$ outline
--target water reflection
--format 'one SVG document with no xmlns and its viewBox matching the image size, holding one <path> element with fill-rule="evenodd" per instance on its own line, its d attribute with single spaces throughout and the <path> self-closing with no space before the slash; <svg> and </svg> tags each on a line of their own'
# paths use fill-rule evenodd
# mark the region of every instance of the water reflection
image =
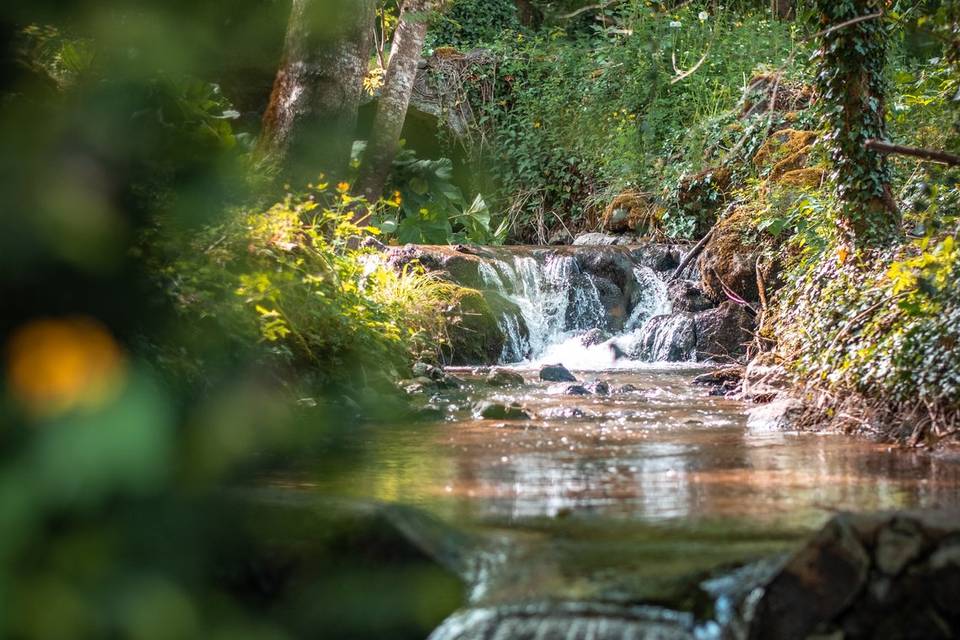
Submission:
<svg viewBox="0 0 960 640">
<path fill-rule="evenodd" d="M 704 390 L 689 385 L 695 370 L 656 370 L 592 374 L 616 385 L 631 384 L 639 389 L 631 393 L 573 398 L 552 393 L 546 384 L 533 384 L 512 393 L 475 386 L 468 393 L 449 398 L 459 409 L 456 420 L 379 432 L 359 440 L 366 461 L 331 491 L 425 506 L 446 517 L 479 525 L 522 524 L 524 520 L 576 516 L 634 521 L 653 524 L 729 520 L 766 526 L 815 527 L 834 509 L 872 510 L 958 504 L 960 466 L 947 454 L 911 453 L 837 435 L 758 433 L 748 430 L 741 403 L 709 397 Z M 485 397 L 521 402 L 543 418 L 527 422 L 476 421 L 468 413 L 470 403 Z"/>
</svg>

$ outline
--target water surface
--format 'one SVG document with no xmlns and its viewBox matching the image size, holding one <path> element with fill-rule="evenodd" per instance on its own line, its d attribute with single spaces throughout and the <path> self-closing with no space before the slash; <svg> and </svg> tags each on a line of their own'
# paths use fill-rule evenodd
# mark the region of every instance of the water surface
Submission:
<svg viewBox="0 0 960 640">
<path fill-rule="evenodd" d="M 446 418 L 428 423 L 363 429 L 349 445 L 359 463 L 334 480 L 319 482 L 310 471 L 271 479 L 273 483 L 296 489 L 388 501 L 424 508 L 455 527 L 472 531 L 486 541 L 488 565 L 474 587 L 477 598 L 508 600 L 551 596 L 633 601 L 663 596 L 688 576 L 786 550 L 835 512 L 955 506 L 960 502 L 960 467 L 954 454 L 905 451 L 837 434 L 787 433 L 749 428 L 744 403 L 714 396 L 690 382 L 704 368 L 664 364 L 575 372 L 582 382 L 606 381 L 612 389 L 610 395 L 567 396 L 555 385 L 537 381 L 534 369 L 521 367 L 529 384 L 519 389 L 488 388 L 471 370 L 454 371 L 470 383 L 465 390 L 439 393 L 428 399 Z M 473 415 L 473 405 L 482 400 L 522 403 L 535 417 L 530 420 L 480 420 Z"/>
</svg>

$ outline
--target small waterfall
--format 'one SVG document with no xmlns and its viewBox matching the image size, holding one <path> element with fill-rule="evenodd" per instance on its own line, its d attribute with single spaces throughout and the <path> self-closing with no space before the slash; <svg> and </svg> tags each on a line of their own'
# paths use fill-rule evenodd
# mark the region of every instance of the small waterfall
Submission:
<svg viewBox="0 0 960 640">
<path fill-rule="evenodd" d="M 639 338 L 630 356 L 646 361 L 675 362 L 694 361 L 696 352 L 696 331 L 693 316 L 687 313 L 680 313 L 672 315 L 659 315 L 649 320 L 640 331 Z"/>
<path fill-rule="evenodd" d="M 510 309 L 501 313 L 498 322 L 506 340 L 501 357 L 501 363 L 518 363 L 564 362 L 569 367 L 596 368 L 628 366 L 629 360 L 619 361 L 618 356 L 625 352 L 632 359 L 641 359 L 647 352 L 655 358 L 666 349 L 641 349 L 644 329 L 652 320 L 672 312 L 665 279 L 650 267 L 636 264 L 610 274 L 599 268 L 583 268 L 577 258 L 570 255 L 545 253 L 538 255 L 509 255 L 482 261 L 477 268 L 483 289 L 509 302 Z M 609 332 L 612 327 L 623 327 L 615 336 Z"/>
<path fill-rule="evenodd" d="M 670 314 L 673 309 L 668 297 L 667 284 L 650 267 L 644 266 L 634 267 L 633 271 L 636 284 L 635 306 L 625 326 L 626 331 L 633 331 L 641 328 L 653 317 Z"/>
</svg>

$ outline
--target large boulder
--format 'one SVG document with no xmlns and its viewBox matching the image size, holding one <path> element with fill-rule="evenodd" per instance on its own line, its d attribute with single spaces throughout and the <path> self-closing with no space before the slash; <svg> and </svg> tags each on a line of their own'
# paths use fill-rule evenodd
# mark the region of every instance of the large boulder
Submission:
<svg viewBox="0 0 960 640">
<path fill-rule="evenodd" d="M 737 360 L 746 354 L 747 345 L 752 341 L 755 324 L 755 318 L 746 308 L 728 300 L 716 308 L 693 315 L 696 334 L 696 353 L 698 361 L 711 360 Z"/>
<path fill-rule="evenodd" d="M 695 282 L 688 280 L 676 280 L 669 283 L 667 290 L 669 299 L 671 303 L 674 312 L 691 312 L 695 313 L 707 310 L 714 306 L 713 302 L 705 296 L 703 292 Z"/>
<path fill-rule="evenodd" d="M 477 365 L 493 363 L 498 361 L 506 343 L 506 337 L 499 324 L 499 316 L 495 313 L 487 299 L 477 291 L 467 291 L 451 309 L 447 316 L 452 329 L 449 333 L 449 341 L 444 347 L 446 360 L 453 365 Z"/>
<path fill-rule="evenodd" d="M 741 207 L 736 209 L 724 220 L 720 221 L 698 259 L 698 266 L 700 274 L 700 288 L 713 302 L 720 302 L 728 299 L 724 285 L 737 295 L 750 302 L 758 301 L 760 297 L 757 275 L 758 262 L 765 287 L 773 288 L 778 269 L 771 261 L 761 259 L 762 243 L 754 229 L 750 209 Z"/>
<path fill-rule="evenodd" d="M 960 512 L 905 512 L 864 515 L 843 514 L 835 517 L 812 539 L 792 556 L 772 578 L 756 592 L 760 598 L 747 605 L 751 640 L 804 640 L 816 632 L 818 637 L 889 640 L 911 638 L 936 640 L 959 637 L 960 633 Z"/>
<path fill-rule="evenodd" d="M 663 315 L 652 318 L 644 325 L 640 339 L 629 355 L 633 358 L 647 361 L 670 362 L 680 362 L 692 360 L 696 356 L 697 336 L 697 330 L 694 315 L 687 313 L 677 313 L 669 315 Z"/>
</svg>

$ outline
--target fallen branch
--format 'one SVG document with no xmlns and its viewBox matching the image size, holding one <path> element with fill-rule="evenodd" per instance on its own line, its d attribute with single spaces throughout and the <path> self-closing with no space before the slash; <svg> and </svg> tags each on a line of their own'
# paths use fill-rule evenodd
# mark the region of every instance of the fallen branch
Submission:
<svg viewBox="0 0 960 640">
<path fill-rule="evenodd" d="M 740 201 L 735 199 L 727 208 L 710 229 L 704 236 L 684 258 L 667 282 L 671 282 L 679 278 L 693 260 L 695 260 L 702 252 L 709 241 L 718 225 Z"/>
<path fill-rule="evenodd" d="M 675 84 L 690 76 L 698 70 L 707 59 L 709 55 L 709 47 L 699 61 L 690 69 L 684 72 L 680 72 L 676 64 L 676 59 L 675 52 L 672 56 L 672 60 L 674 71 L 678 74 L 670 80 L 670 84 Z"/>
<path fill-rule="evenodd" d="M 866 148 L 882 154 L 893 154 L 913 157 L 932 162 L 954 166 L 960 166 L 960 156 L 944 152 L 900 145 L 885 142 L 873 139 L 869 139 L 865 144 Z"/>
<path fill-rule="evenodd" d="M 559 19 L 570 19 L 582 13 L 596 9 L 604 9 L 619 2 L 621 0 L 607 0 L 609 1 L 582 7 L 570 13 L 559 16 Z"/>
<path fill-rule="evenodd" d="M 693 260 L 694 260 L 700 255 L 716 229 L 715 224 L 684 258 L 671 276 L 668 282 L 671 282 L 679 278 Z"/>
</svg>

